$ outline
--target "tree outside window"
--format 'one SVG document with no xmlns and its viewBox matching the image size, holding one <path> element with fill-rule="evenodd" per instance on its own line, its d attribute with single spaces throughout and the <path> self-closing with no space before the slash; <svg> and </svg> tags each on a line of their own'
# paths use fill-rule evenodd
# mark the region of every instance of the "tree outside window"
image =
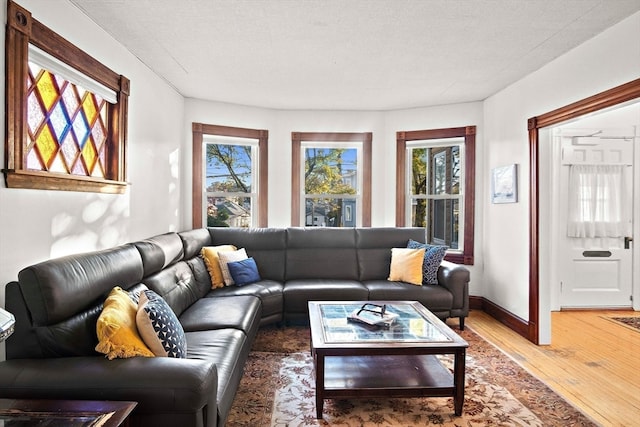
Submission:
<svg viewBox="0 0 640 427">
<path fill-rule="evenodd" d="M 352 213 L 356 208 L 358 198 L 357 157 L 359 151 L 355 148 L 323 148 L 314 146 L 304 148 L 305 156 L 305 170 L 304 174 L 305 188 L 305 226 L 351 227 L 355 226 L 352 215 L 346 216 L 347 208 Z"/>
<path fill-rule="evenodd" d="M 427 243 L 446 246 L 452 249 L 460 249 L 463 242 L 459 242 L 461 194 L 460 189 L 461 170 L 460 165 L 460 155 L 461 147 L 464 142 L 461 138 L 459 144 L 446 147 L 427 147 L 428 143 L 424 143 L 408 148 L 408 156 L 411 160 L 411 178 L 410 213 L 412 226 L 425 228 Z M 453 144 L 454 140 L 448 142 Z"/>
<path fill-rule="evenodd" d="M 370 226 L 371 218 L 371 133 L 307 133 L 293 132 L 292 137 L 292 226 L 354 227 L 359 226 Z"/>
<path fill-rule="evenodd" d="M 192 218 L 194 227 L 267 227 L 268 173 L 267 145 L 268 139 L 268 131 L 197 123 L 193 123 L 193 188 L 192 195 L 193 199 Z"/>
<path fill-rule="evenodd" d="M 397 132 L 396 219 L 396 226 L 412 226 L 425 228 L 425 239 L 427 243 L 449 247 L 445 258 L 450 261 L 469 265 L 473 264 L 474 240 L 474 225 L 475 125 L 465 127 Z"/>
<path fill-rule="evenodd" d="M 256 195 L 251 189 L 256 187 L 253 183 L 253 167 L 257 143 L 248 141 L 242 144 L 230 142 L 206 142 L 205 154 L 206 170 L 207 226 L 212 227 L 252 227 L 252 209 L 253 201 Z"/>
</svg>

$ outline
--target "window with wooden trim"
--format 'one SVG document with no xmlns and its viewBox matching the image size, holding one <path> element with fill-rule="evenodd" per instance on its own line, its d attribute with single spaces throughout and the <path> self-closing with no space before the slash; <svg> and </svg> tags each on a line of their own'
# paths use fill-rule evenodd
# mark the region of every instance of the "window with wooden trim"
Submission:
<svg viewBox="0 0 640 427">
<path fill-rule="evenodd" d="M 292 132 L 292 226 L 307 226 L 344 227 L 371 226 L 371 157 L 372 133 L 330 133 Z"/>
<path fill-rule="evenodd" d="M 6 38 L 6 124 L 7 132 L 4 176 L 7 188 L 24 188 L 112 193 L 125 193 L 127 186 L 126 155 L 127 113 L 129 89 L 129 80 L 111 70 L 32 17 L 30 12 L 10 0 L 8 4 Z"/>
<path fill-rule="evenodd" d="M 397 181 L 396 226 L 425 227 L 426 244 L 443 245 L 448 247 L 446 259 L 454 262 L 473 265 L 474 223 L 475 126 L 456 128 L 397 132 Z"/>
<path fill-rule="evenodd" d="M 267 147 L 269 131 L 192 123 L 193 151 L 193 162 L 192 219 L 194 228 L 207 227 L 267 227 L 268 170 Z"/>
</svg>

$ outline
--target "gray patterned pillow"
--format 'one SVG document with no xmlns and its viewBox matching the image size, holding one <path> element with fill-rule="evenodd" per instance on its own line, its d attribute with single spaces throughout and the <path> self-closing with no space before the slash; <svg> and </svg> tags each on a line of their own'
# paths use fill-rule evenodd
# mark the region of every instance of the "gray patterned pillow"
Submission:
<svg viewBox="0 0 640 427">
<path fill-rule="evenodd" d="M 447 247 L 445 246 L 431 245 L 418 242 L 412 239 L 410 239 L 407 245 L 407 248 L 417 249 L 424 248 L 425 252 L 423 263 L 423 284 L 438 284 L 437 273 L 440 265 L 446 253 Z"/>
<path fill-rule="evenodd" d="M 187 346 L 185 333 L 175 314 L 165 300 L 152 290 L 146 290 L 140 293 L 138 310 L 136 316 L 136 322 L 139 333 L 145 343 L 154 354 L 158 356 L 181 358 L 186 358 L 187 352 Z"/>
</svg>

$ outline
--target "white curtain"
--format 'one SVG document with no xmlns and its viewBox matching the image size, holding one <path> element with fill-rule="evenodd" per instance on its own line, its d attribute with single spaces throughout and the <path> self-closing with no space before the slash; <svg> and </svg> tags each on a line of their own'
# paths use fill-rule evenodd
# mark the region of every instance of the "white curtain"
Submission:
<svg viewBox="0 0 640 427">
<path fill-rule="evenodd" d="M 571 165 L 569 175 L 569 200 L 568 237 L 621 237 L 629 235 L 630 227 L 630 207 L 631 200 L 628 199 L 625 180 L 625 165 Z"/>
</svg>

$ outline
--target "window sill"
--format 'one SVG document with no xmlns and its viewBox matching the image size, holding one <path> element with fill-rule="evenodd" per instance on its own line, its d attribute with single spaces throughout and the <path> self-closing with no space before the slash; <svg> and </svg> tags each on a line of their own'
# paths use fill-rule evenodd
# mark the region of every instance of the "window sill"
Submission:
<svg viewBox="0 0 640 427">
<path fill-rule="evenodd" d="M 127 189 L 129 184 L 126 182 L 101 179 L 79 176 L 70 176 L 38 171 L 10 170 L 4 170 L 6 188 L 39 189 L 46 190 L 89 192 L 113 194 L 123 194 Z"/>
<path fill-rule="evenodd" d="M 451 262 L 458 264 L 467 265 L 474 265 L 474 259 L 473 255 L 470 255 L 459 252 L 456 253 L 446 253 L 444 260 Z"/>
</svg>

